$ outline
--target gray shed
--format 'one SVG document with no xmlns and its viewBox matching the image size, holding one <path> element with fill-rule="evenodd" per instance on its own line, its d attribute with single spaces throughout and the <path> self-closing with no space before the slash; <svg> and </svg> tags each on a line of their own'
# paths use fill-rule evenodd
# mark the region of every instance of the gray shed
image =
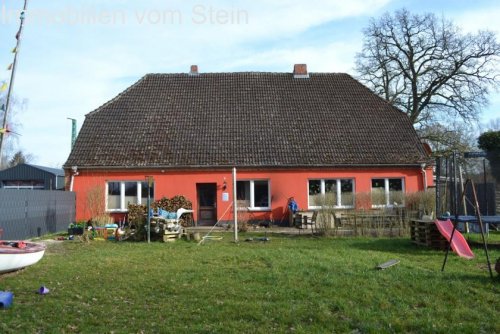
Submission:
<svg viewBox="0 0 500 334">
<path fill-rule="evenodd" d="M 26 164 L 20 164 L 13 167 L 0 171 L 0 188 L 5 189 L 25 189 L 48 190 L 65 190 L 65 179 L 64 170 L 60 169 L 34 165 Z"/>
</svg>

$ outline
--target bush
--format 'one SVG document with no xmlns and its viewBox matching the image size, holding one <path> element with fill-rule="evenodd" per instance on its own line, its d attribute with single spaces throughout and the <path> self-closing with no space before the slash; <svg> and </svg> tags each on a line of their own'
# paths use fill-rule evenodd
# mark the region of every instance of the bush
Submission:
<svg viewBox="0 0 500 334">
<path fill-rule="evenodd" d="M 146 205 L 130 204 L 128 206 L 128 226 L 126 230 L 126 234 L 129 235 L 132 240 L 141 241 L 145 240 L 147 235 L 146 222 L 147 224 Z M 135 231 L 132 235 L 131 233 L 132 228 Z"/>
<path fill-rule="evenodd" d="M 428 190 L 424 192 L 419 192 L 409 193 L 405 195 L 405 206 L 409 211 L 418 212 L 424 215 L 430 215 L 436 212 L 435 208 L 435 204 L 436 198 L 435 190 Z"/>
</svg>

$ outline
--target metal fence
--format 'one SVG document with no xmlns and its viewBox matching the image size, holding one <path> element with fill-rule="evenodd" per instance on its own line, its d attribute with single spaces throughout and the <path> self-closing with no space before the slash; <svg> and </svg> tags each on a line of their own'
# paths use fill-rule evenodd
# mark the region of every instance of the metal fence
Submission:
<svg viewBox="0 0 500 334">
<path fill-rule="evenodd" d="M 475 185 L 478 202 L 481 214 L 487 216 L 492 216 L 500 214 L 500 211 L 496 208 L 500 198 L 496 194 L 495 183 L 489 183 L 485 184 L 481 183 L 476 183 Z M 442 182 L 439 186 L 440 206 L 440 210 L 438 210 L 438 215 L 444 214 L 447 211 L 453 215 L 455 211 L 453 203 L 453 183 L 451 182 L 446 183 Z M 459 215 L 475 215 L 476 213 L 472 189 L 470 185 L 466 189 L 464 200 L 465 201 L 459 204 Z M 460 186 L 458 183 L 457 188 L 458 193 L 457 198 L 461 200 L 461 191 Z M 464 202 L 466 206 L 466 212 L 464 212 Z"/>
<path fill-rule="evenodd" d="M 70 223 L 75 221 L 75 192 L 35 190 L 0 190 L 0 229 L 4 229 L 2 239 L 6 240 L 25 239 L 41 236 L 50 233 L 65 231 Z"/>
</svg>

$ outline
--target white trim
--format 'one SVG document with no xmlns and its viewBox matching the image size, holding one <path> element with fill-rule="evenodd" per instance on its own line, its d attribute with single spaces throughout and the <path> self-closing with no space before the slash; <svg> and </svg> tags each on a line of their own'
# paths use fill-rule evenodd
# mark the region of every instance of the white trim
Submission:
<svg viewBox="0 0 500 334">
<path fill-rule="evenodd" d="M 309 185 L 309 181 L 320 181 L 320 194 L 325 196 L 325 180 L 336 180 L 335 190 L 336 188 L 336 205 L 334 205 L 334 208 L 343 209 L 349 209 L 355 207 L 355 178 L 337 178 L 333 177 L 331 178 L 314 178 L 308 179 L 307 186 L 306 184 L 307 189 L 307 193 L 308 209 L 320 209 L 323 207 L 310 204 Z M 341 182 L 342 180 L 347 181 L 351 181 L 352 186 L 353 204 L 351 205 L 342 205 L 342 199 Z"/>
<path fill-rule="evenodd" d="M 137 201 L 133 204 L 142 204 L 142 185 L 143 181 L 131 180 L 105 180 L 105 212 L 116 212 L 120 213 L 124 212 L 128 212 L 128 203 L 125 203 L 125 197 L 126 199 L 125 192 L 126 189 L 125 184 L 128 183 L 135 183 L 136 189 L 135 200 Z M 120 191 L 119 208 L 113 209 L 109 209 L 109 183 L 120 183 L 120 188 L 119 186 Z M 153 184 L 153 190 L 154 188 L 154 182 Z"/>
<path fill-rule="evenodd" d="M 126 190 L 125 186 L 125 182 L 123 181 L 121 182 L 120 183 L 120 208 L 121 210 L 125 210 L 125 190 Z"/>
<path fill-rule="evenodd" d="M 405 205 L 404 201 L 398 205 L 396 206 L 391 203 L 389 203 L 390 199 L 390 193 L 389 180 L 401 180 L 401 187 L 402 187 L 401 191 L 404 195 L 405 191 L 405 177 L 375 177 L 371 178 L 371 183 L 375 179 L 383 179 L 384 181 L 384 186 L 385 204 L 378 204 L 374 205 L 372 202 L 372 208 L 383 208 L 400 207 L 404 207 Z M 371 186 L 371 195 L 373 192 L 373 183 Z"/>
<path fill-rule="evenodd" d="M 107 212 L 111 210 L 108 210 L 108 206 L 109 202 L 108 197 L 109 192 L 109 188 L 108 181 L 106 181 L 105 184 L 105 211 Z"/>
<path fill-rule="evenodd" d="M 250 205 L 246 209 L 249 211 L 270 211 L 272 210 L 271 205 L 271 183 L 269 179 L 243 179 L 241 180 L 237 180 L 237 182 L 249 182 L 249 190 L 250 202 L 249 200 Z M 268 202 L 268 206 L 266 207 L 259 207 L 255 206 L 255 182 L 266 182 L 267 184 L 268 192 L 267 196 Z"/>
<path fill-rule="evenodd" d="M 1 189 L 10 189 L 23 190 L 21 189 L 28 190 L 43 190 L 46 188 L 43 186 L 5 186 Z"/>
</svg>

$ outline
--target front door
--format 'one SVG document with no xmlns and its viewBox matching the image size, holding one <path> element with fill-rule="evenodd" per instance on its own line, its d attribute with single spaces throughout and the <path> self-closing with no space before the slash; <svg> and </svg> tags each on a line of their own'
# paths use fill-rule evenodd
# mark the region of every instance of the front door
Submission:
<svg viewBox="0 0 500 334">
<path fill-rule="evenodd" d="M 198 210 L 198 225 L 215 225 L 217 217 L 216 213 L 217 201 L 216 203 L 217 195 L 217 187 L 216 183 L 204 183 L 200 184 L 197 184 Z"/>
</svg>

